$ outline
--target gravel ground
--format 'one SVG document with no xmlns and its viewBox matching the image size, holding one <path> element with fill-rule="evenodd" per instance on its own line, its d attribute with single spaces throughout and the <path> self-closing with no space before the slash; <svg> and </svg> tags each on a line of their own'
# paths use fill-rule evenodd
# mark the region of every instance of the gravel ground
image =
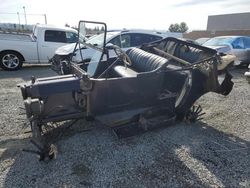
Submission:
<svg viewBox="0 0 250 188">
<path fill-rule="evenodd" d="M 55 160 L 39 162 L 36 156 L 29 153 L 24 153 L 20 149 L 33 147 L 29 144 L 30 133 L 25 133 L 30 130 L 26 122 L 24 111 L 22 110 L 23 104 L 20 91 L 15 85 L 29 79 L 31 74 L 39 77 L 55 75 L 48 67 L 24 67 L 18 72 L 8 72 L 0 70 L 1 87 L 0 92 L 0 105 L 1 109 L 0 118 L 0 187 L 130 187 L 250 187 L 250 124 L 249 120 L 250 114 L 250 87 L 243 75 L 246 70 L 233 70 L 235 86 L 232 92 L 226 97 L 212 93 L 204 95 L 197 103 L 202 105 L 205 115 L 203 120 L 194 124 L 188 124 L 182 123 L 125 139 L 117 139 L 110 129 L 82 121 L 68 130 L 68 134 L 54 142 L 58 148 L 58 155 Z M 88 131 L 83 131 L 90 127 L 95 127 Z"/>
</svg>

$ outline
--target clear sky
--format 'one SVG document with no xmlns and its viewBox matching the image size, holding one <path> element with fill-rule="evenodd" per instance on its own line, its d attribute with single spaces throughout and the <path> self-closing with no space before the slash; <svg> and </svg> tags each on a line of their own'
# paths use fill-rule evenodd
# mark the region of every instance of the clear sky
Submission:
<svg viewBox="0 0 250 188">
<path fill-rule="evenodd" d="M 72 26 L 76 26 L 79 20 L 83 20 L 102 21 L 107 23 L 109 29 L 134 28 L 167 30 L 171 23 L 175 23 L 186 22 L 190 30 L 202 30 L 206 29 L 208 15 L 226 14 L 231 13 L 250 12 L 250 0 L 66 0 L 0 0 L 0 22 L 14 22 L 18 23 L 18 17 L 17 12 L 19 12 L 21 25 L 25 23 L 23 6 L 25 6 L 25 10 L 27 15 L 27 20 L 28 24 L 40 23 L 44 23 L 44 16 L 40 15 L 37 16 L 29 14 L 46 14 L 48 23 L 62 26 L 66 23 Z M 12 14 L 2 14 L 4 13 L 14 13 Z"/>
</svg>

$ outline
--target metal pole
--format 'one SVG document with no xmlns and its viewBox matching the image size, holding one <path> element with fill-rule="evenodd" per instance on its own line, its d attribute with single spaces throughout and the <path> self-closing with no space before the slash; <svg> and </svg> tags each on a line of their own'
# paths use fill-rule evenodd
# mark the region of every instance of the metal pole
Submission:
<svg viewBox="0 0 250 188">
<path fill-rule="evenodd" d="M 46 14 L 44 14 L 45 20 L 45 24 L 47 24 L 47 19 Z"/>
<path fill-rule="evenodd" d="M 26 15 L 25 6 L 23 6 L 25 19 L 25 25 L 27 25 L 27 20 Z"/>
<path fill-rule="evenodd" d="M 21 25 L 20 21 L 20 17 L 19 12 L 17 12 L 18 20 L 18 30 L 20 30 Z"/>
<path fill-rule="evenodd" d="M 17 12 L 18 18 L 18 24 L 19 22 L 18 30 L 20 30 L 20 17 L 19 12 Z"/>
</svg>

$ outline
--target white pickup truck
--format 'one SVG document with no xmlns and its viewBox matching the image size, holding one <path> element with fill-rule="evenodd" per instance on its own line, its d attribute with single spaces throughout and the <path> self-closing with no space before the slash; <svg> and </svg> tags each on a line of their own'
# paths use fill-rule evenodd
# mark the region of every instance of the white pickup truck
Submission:
<svg viewBox="0 0 250 188">
<path fill-rule="evenodd" d="M 75 43 L 78 38 L 77 31 L 71 28 L 67 27 L 56 27 L 54 26 L 38 24 L 34 26 L 33 32 L 31 35 L 11 34 L 0 34 L 0 67 L 5 70 L 17 70 L 21 68 L 24 62 L 31 63 L 48 63 L 48 61 L 54 54 L 55 50 L 59 47 L 69 43 Z"/>
</svg>

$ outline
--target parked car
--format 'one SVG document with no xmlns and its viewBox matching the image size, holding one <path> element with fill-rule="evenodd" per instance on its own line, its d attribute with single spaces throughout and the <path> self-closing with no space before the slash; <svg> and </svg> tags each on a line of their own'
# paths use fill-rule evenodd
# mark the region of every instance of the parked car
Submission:
<svg viewBox="0 0 250 188">
<path fill-rule="evenodd" d="M 142 44 L 151 42 L 163 39 L 163 38 L 172 36 L 173 37 L 181 37 L 182 35 L 181 33 L 163 32 L 152 31 L 144 30 L 116 30 L 112 31 L 108 31 L 106 34 L 106 44 L 113 44 L 118 46 L 124 50 L 126 51 L 130 48 L 142 45 Z M 75 44 L 71 44 L 60 47 L 56 50 L 54 56 L 51 60 L 52 65 L 52 69 L 59 73 L 60 73 L 61 70 L 59 69 L 60 65 L 60 61 L 64 60 L 65 55 L 67 58 L 69 54 L 73 54 L 74 48 L 75 48 Z M 95 52 L 96 51 L 92 48 L 85 47 L 81 47 L 81 54 L 78 49 L 74 52 L 74 56 L 72 57 L 72 61 L 76 63 L 82 63 L 82 55 L 85 63 L 89 61 Z M 99 47 L 103 45 L 103 38 L 104 34 L 102 33 L 103 34 L 96 35 L 92 37 L 88 40 L 88 43 Z M 113 53 L 110 53 L 110 57 L 115 55 L 114 51 Z"/>
<path fill-rule="evenodd" d="M 0 34 L 0 67 L 6 70 L 17 70 L 21 68 L 24 62 L 27 63 L 48 63 L 48 61 L 54 54 L 55 50 L 59 47 L 68 43 L 75 43 L 78 39 L 77 35 L 77 31 L 71 28 L 67 27 L 58 27 L 54 26 L 38 24 L 34 26 L 33 32 L 31 35 L 9 34 Z"/>
<path fill-rule="evenodd" d="M 230 74 L 226 73 L 223 83 L 218 81 L 217 66 L 217 53 L 215 50 L 174 38 L 170 37 L 151 43 L 145 44 L 140 47 L 134 47 L 124 52 L 118 45 L 109 45 L 105 43 L 106 29 L 106 23 L 99 23 L 103 29 L 104 32 L 101 39 L 103 46 L 98 48 L 87 41 L 78 41 L 84 46 L 96 49 L 96 53 L 92 57 L 88 65 L 85 70 L 69 59 L 66 63 L 69 65 L 69 74 L 42 78 L 34 78 L 30 81 L 19 85 L 23 98 L 27 117 L 30 122 L 33 138 L 32 143 L 39 149 L 38 153 L 27 149 L 26 151 L 39 154 L 42 161 L 45 157 L 53 158 L 54 145 L 51 145 L 51 140 L 55 138 L 53 123 L 58 122 L 74 120 L 66 126 L 69 127 L 78 119 L 83 118 L 97 122 L 110 127 L 118 137 L 123 137 L 130 136 L 163 126 L 167 126 L 171 124 L 177 123 L 183 120 L 193 122 L 199 120 L 202 113 L 202 108 L 193 106 L 196 100 L 208 92 L 215 92 L 224 95 L 228 95 L 232 89 L 233 85 Z M 79 32 L 86 36 L 86 24 L 92 22 L 80 21 L 79 26 Z M 60 129 L 60 124 L 56 124 L 57 136 L 62 134 L 68 129 Z M 109 53 L 115 51 L 116 57 L 109 56 Z"/>
<path fill-rule="evenodd" d="M 211 38 L 202 37 L 204 38 L 199 38 L 195 40 L 198 44 L 202 45 L 203 44 Z"/>
<path fill-rule="evenodd" d="M 219 37 L 215 37 L 210 39 L 202 45 L 218 50 L 217 51 L 220 53 L 231 54 L 236 56 L 236 58 L 233 65 L 248 64 L 250 63 L 250 37 L 246 36 L 221 36 Z"/>
</svg>

